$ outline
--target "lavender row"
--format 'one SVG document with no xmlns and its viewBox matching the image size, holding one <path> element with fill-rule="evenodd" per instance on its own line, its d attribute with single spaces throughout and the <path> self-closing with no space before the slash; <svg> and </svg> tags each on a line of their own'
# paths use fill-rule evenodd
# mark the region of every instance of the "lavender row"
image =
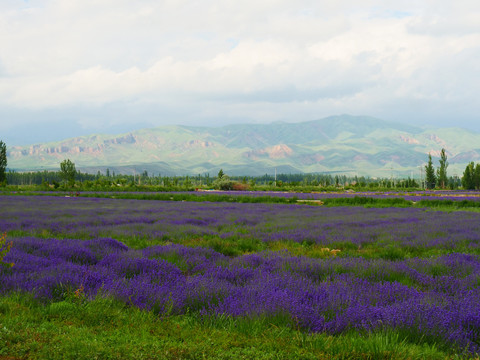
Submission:
<svg viewBox="0 0 480 360">
<path fill-rule="evenodd" d="M 311 332 L 341 333 L 352 329 L 369 331 L 389 328 L 406 330 L 437 342 L 442 341 L 473 352 L 480 352 L 480 260 L 477 255 L 451 254 L 432 259 L 412 259 L 398 261 L 333 258 L 322 260 L 292 256 L 287 252 L 274 253 L 266 252 L 229 258 L 210 249 L 185 247 L 180 245 L 153 246 L 142 250 L 132 250 L 116 240 L 106 238 L 83 241 L 72 239 L 43 239 L 30 237 L 13 239 L 13 248 L 4 260 L 15 263 L 14 268 L 0 268 L 0 294 L 15 291 L 30 292 L 43 301 L 60 301 L 68 297 L 84 295 L 87 299 L 108 295 L 133 306 L 154 311 L 164 315 L 196 312 L 205 317 L 228 315 L 233 317 L 268 318 L 283 317 L 293 326 L 299 326 Z"/>
<path fill-rule="evenodd" d="M 476 191 L 427 191 L 405 192 L 324 192 L 304 193 L 277 191 L 202 191 L 198 192 L 188 192 L 191 194 L 202 195 L 206 193 L 234 196 L 250 196 L 254 197 L 267 196 L 274 197 L 297 198 L 300 200 L 317 200 L 335 198 L 339 198 L 366 197 L 379 199 L 392 198 L 402 198 L 410 201 L 417 202 L 423 200 L 442 200 L 461 201 L 465 200 L 472 201 L 480 201 L 480 192 Z"/>
<path fill-rule="evenodd" d="M 35 235 L 66 236 L 80 238 L 113 237 L 123 239 L 134 237 L 145 240 L 146 244 L 158 244 L 166 241 L 181 242 L 186 239 L 214 238 L 231 240 L 248 239 L 268 243 L 278 241 L 313 244 L 336 248 L 348 248 L 361 250 L 369 246 L 386 247 L 394 245 L 414 254 L 418 249 L 431 250 L 439 249 L 444 252 L 464 252 L 480 254 L 480 214 L 472 212 L 435 212 L 417 208 L 386 208 L 382 209 L 355 207 L 313 207 L 300 205 L 266 204 L 169 202 L 116 199 L 3 196 L 0 200 L 1 210 L 0 231 L 21 231 Z"/>
</svg>

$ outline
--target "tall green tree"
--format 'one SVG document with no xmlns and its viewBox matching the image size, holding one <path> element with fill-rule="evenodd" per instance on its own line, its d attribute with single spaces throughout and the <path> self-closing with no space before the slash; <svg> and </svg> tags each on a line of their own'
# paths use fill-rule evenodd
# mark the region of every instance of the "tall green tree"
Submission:
<svg viewBox="0 0 480 360">
<path fill-rule="evenodd" d="M 2 184 L 6 184 L 6 172 L 7 160 L 6 149 L 6 145 L 4 142 L 0 140 L 0 185 Z"/>
<path fill-rule="evenodd" d="M 447 168 L 449 164 L 447 161 L 447 157 L 446 152 L 444 148 L 442 148 L 440 156 L 440 161 L 439 159 L 440 166 L 437 170 L 437 182 L 442 189 L 445 189 L 448 183 L 447 172 Z"/>
<path fill-rule="evenodd" d="M 435 169 L 434 169 L 431 155 L 430 152 L 428 156 L 429 158 L 428 162 L 425 168 L 425 173 L 426 187 L 427 189 L 431 189 L 435 188 L 436 182 Z"/>
<path fill-rule="evenodd" d="M 473 179 L 474 184 L 475 188 L 475 189 L 479 190 L 480 188 L 480 163 L 477 163 L 475 167 L 475 169 Z"/>
<path fill-rule="evenodd" d="M 63 179 L 65 183 L 72 187 L 75 183 L 75 176 L 77 172 L 76 171 L 75 164 L 69 159 L 65 159 L 67 160 L 62 161 L 60 165 L 60 175 L 62 179 Z"/>
<path fill-rule="evenodd" d="M 183 183 L 183 187 L 188 189 L 189 188 L 192 186 L 192 183 L 188 175 L 185 178 L 184 182 Z"/>
<path fill-rule="evenodd" d="M 467 165 L 463 174 L 462 180 L 462 184 L 463 188 L 467 190 L 471 190 L 475 189 L 475 171 L 474 162 L 472 162 Z"/>
</svg>

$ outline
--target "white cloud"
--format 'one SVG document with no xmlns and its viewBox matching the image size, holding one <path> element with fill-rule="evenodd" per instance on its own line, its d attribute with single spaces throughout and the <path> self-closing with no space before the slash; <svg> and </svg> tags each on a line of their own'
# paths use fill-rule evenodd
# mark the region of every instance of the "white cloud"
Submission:
<svg viewBox="0 0 480 360">
<path fill-rule="evenodd" d="M 231 117 L 232 112 L 247 119 L 270 121 L 290 115 L 294 121 L 347 112 L 398 118 L 406 104 L 426 101 L 417 118 L 437 116 L 432 107 L 459 109 L 471 119 L 480 109 L 475 100 L 478 89 L 479 64 L 473 59 L 480 55 L 480 12 L 475 2 L 462 0 L 452 3 L 448 1 L 399 2 L 372 0 L 359 3 L 351 0 L 337 1 L 194 1 L 60 0 L 34 0 L 24 3 L 8 0 L 0 4 L 0 106 L 38 110 L 77 106 L 98 107 L 113 103 L 123 103 L 138 109 L 148 104 L 172 114 L 176 107 L 185 107 L 177 121 L 191 122 L 200 119 Z"/>
</svg>

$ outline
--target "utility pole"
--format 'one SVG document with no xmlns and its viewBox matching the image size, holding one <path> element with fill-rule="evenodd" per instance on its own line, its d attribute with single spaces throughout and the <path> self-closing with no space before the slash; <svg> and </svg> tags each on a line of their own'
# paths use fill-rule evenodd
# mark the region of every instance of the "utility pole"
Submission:
<svg viewBox="0 0 480 360">
<path fill-rule="evenodd" d="M 275 189 L 277 185 L 277 168 L 275 168 L 275 180 L 274 185 L 275 183 Z"/>
</svg>

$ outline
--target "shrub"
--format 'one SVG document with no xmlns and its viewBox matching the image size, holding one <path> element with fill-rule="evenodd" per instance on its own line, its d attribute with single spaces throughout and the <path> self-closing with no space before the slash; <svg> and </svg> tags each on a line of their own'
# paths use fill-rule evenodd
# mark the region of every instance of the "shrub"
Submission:
<svg viewBox="0 0 480 360">
<path fill-rule="evenodd" d="M 212 186 L 213 184 L 214 189 L 221 190 L 233 190 L 234 188 L 234 184 L 236 184 L 236 182 L 230 179 L 227 175 L 223 175 L 221 178 L 217 178 L 213 183 Z"/>
<path fill-rule="evenodd" d="M 245 191 L 249 189 L 248 184 L 241 183 L 237 182 L 234 182 L 233 186 L 233 190 L 238 191 Z"/>
</svg>

